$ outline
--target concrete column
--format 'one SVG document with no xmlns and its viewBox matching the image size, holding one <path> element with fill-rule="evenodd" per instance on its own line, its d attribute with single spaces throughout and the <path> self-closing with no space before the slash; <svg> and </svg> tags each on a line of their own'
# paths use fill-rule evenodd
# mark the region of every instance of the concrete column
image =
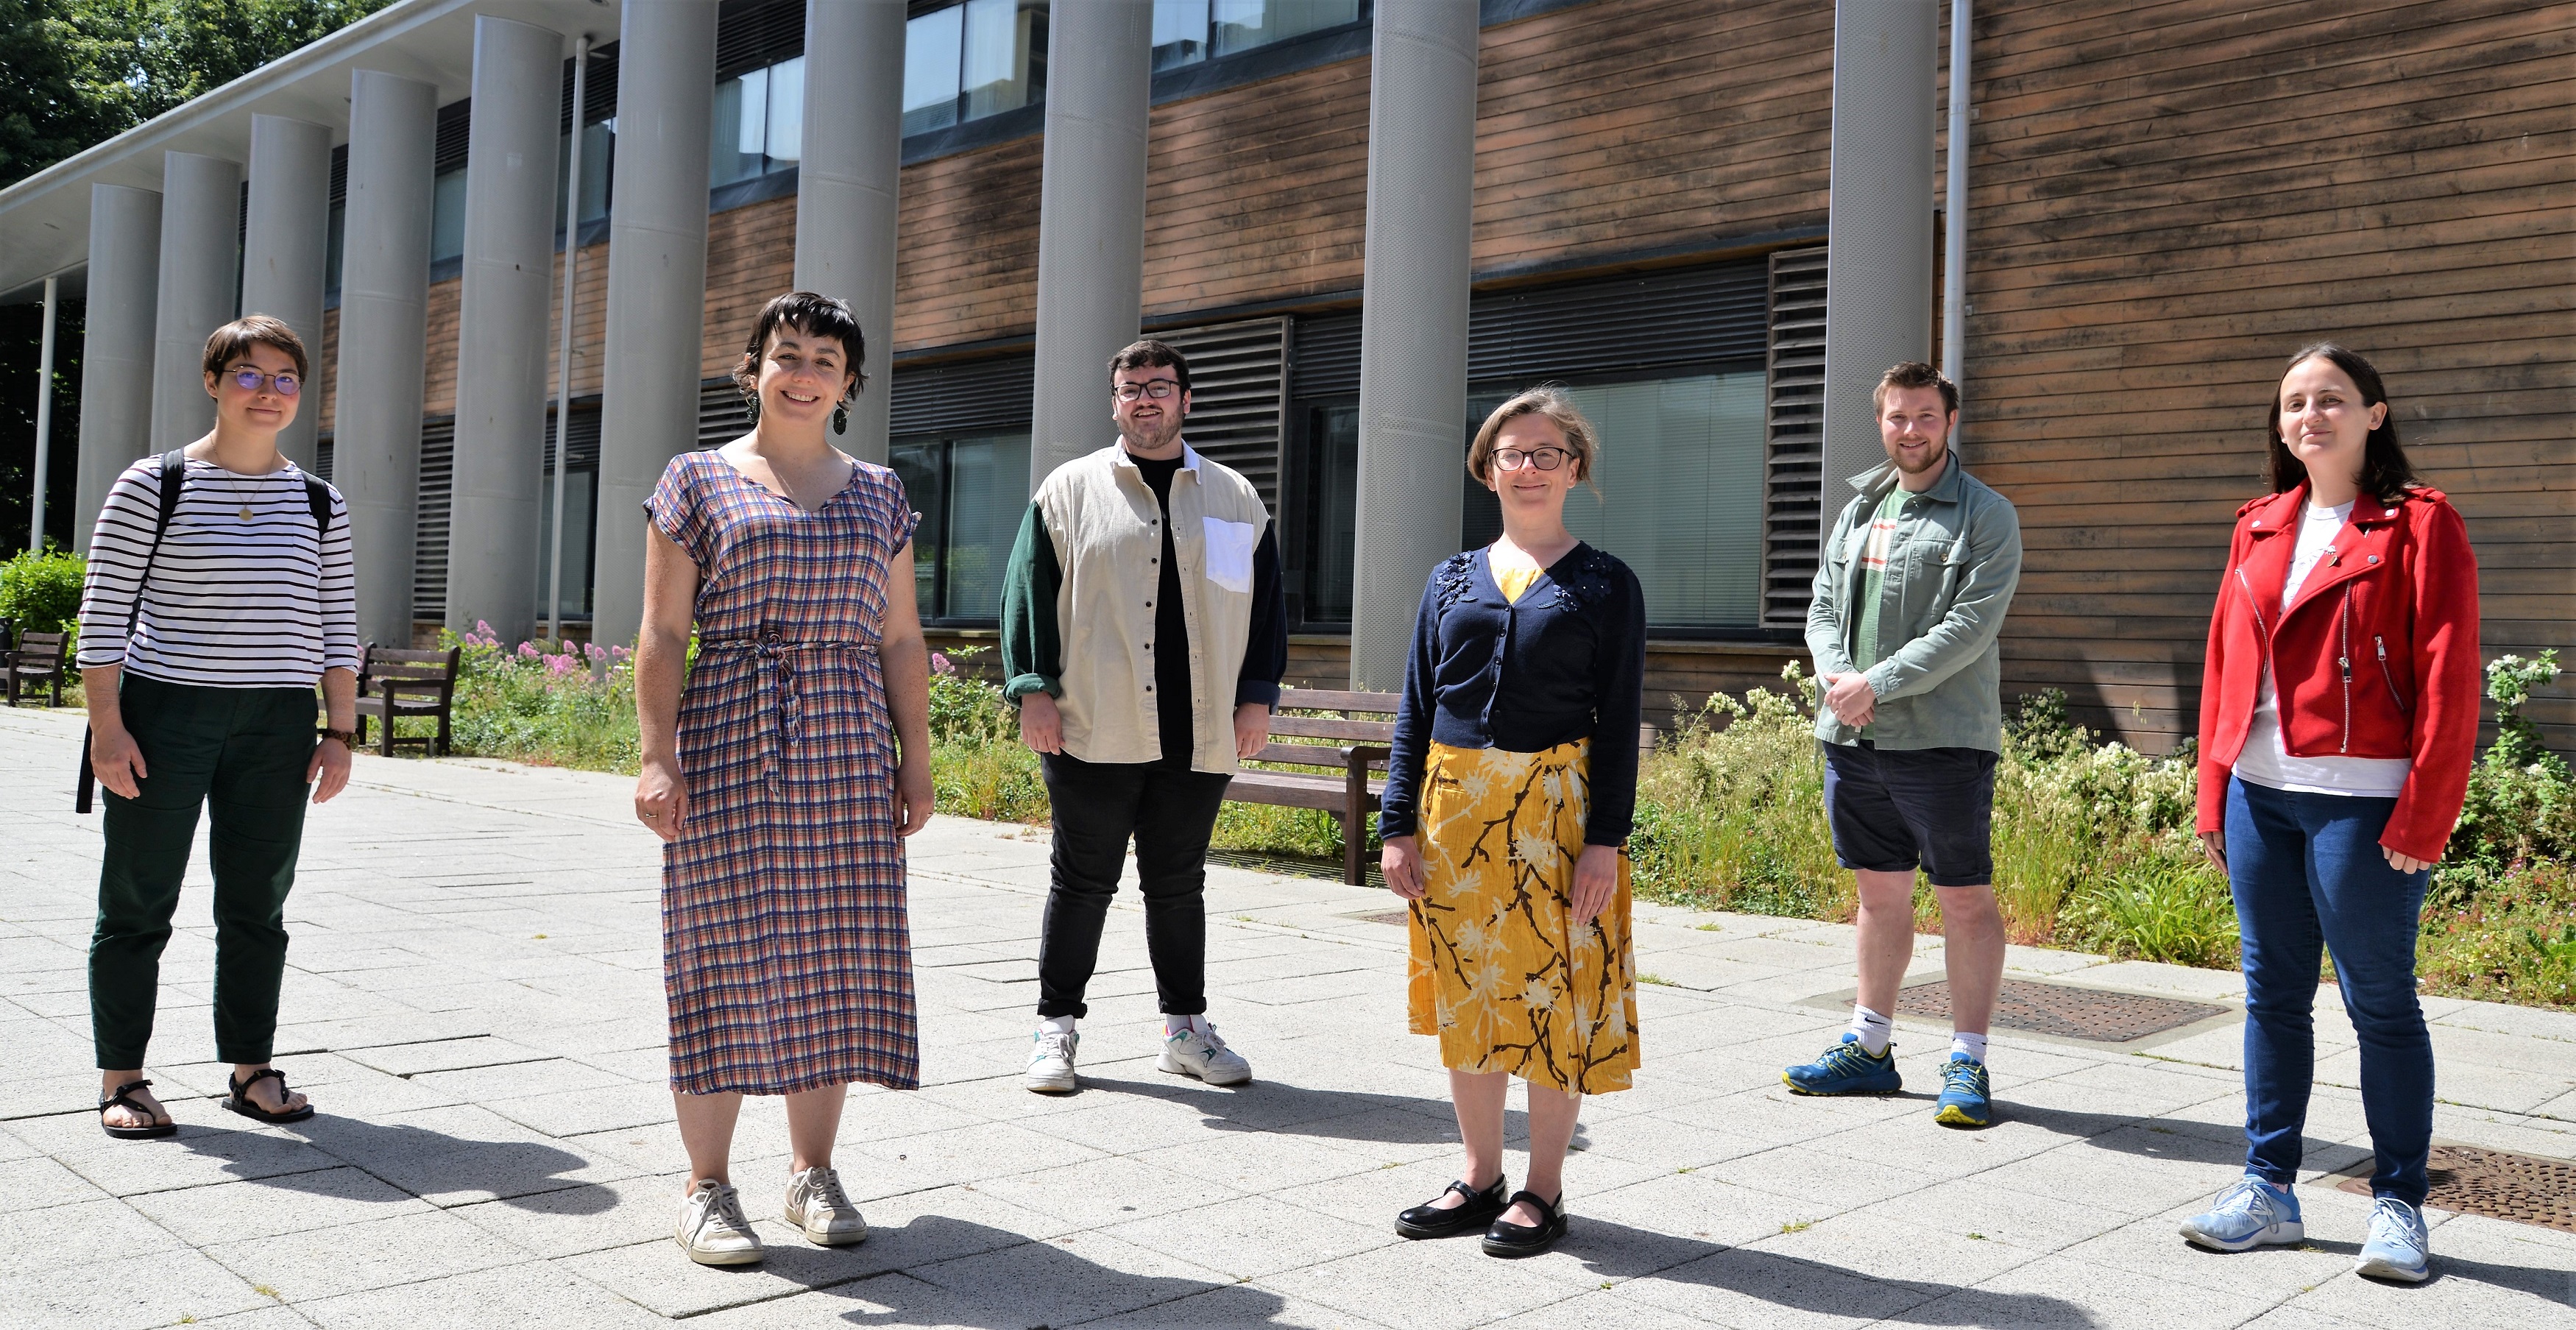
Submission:
<svg viewBox="0 0 2576 1330">
<path fill-rule="evenodd" d="M 1458 550 L 1460 532 L 1479 24 L 1478 6 L 1448 0 L 1379 0 L 1375 8 L 1363 310 L 1351 687 L 1365 691 L 1400 690 L 1415 616 L 1431 568 Z"/>
<path fill-rule="evenodd" d="M 560 33 L 484 14 L 476 19 L 467 173 L 446 621 L 460 631 L 486 619 L 507 642 L 533 635 L 538 571 L 539 493 L 541 482 L 563 46 Z"/>
<path fill-rule="evenodd" d="M 1870 396 L 1880 375 L 1896 362 L 1925 360 L 1930 354 L 1932 308 L 1934 79 L 1939 9 L 1931 0 L 1837 0 L 1829 181 L 1831 234 L 1827 278 L 1823 417 L 1825 521 L 1850 498 L 1845 480 L 1886 462 Z"/>
<path fill-rule="evenodd" d="M 203 386 L 203 354 L 207 337 L 236 315 L 242 172 L 237 162 L 172 150 L 165 154 L 154 356 L 151 452 L 178 448 L 205 435 L 213 426 L 214 407 Z"/>
<path fill-rule="evenodd" d="M 849 301 L 867 345 L 864 369 L 869 381 L 849 412 L 849 433 L 835 442 L 854 456 L 883 465 L 888 459 L 888 434 L 906 18 L 902 0 L 808 0 L 803 117 L 807 130 L 800 165 L 794 285 Z"/>
<path fill-rule="evenodd" d="M 350 514 L 360 640 L 402 648 L 411 644 L 418 474 L 424 390 L 427 271 L 433 205 L 436 89 L 429 84 L 363 68 L 353 73 L 335 410 L 334 483 L 344 495 Z"/>
<path fill-rule="evenodd" d="M 98 183 L 91 190 L 75 508 L 71 521 L 74 550 L 85 555 L 107 492 L 126 465 L 151 451 L 154 344 L 163 198 L 155 191 Z"/>
<path fill-rule="evenodd" d="M 1106 361 L 1137 335 L 1141 320 L 1142 240 L 1150 100 L 1152 4 L 1147 0 L 1056 0 L 1050 16 L 1039 252 L 1031 472 L 1032 491 L 1056 467 L 1113 441 Z"/>
<path fill-rule="evenodd" d="M 49 275 L 44 279 L 42 301 L 43 326 L 40 337 L 39 392 L 37 400 L 28 550 L 42 550 L 51 445 L 51 420 L 58 306 L 58 275 Z"/>
<path fill-rule="evenodd" d="M 324 282 L 327 275 L 331 129 L 323 125 L 276 116 L 252 116 L 247 222 L 243 243 L 241 310 L 280 318 L 304 341 L 315 380 L 328 350 L 322 336 Z M 300 403 L 296 418 L 279 436 L 279 448 L 299 466 L 311 471 L 318 463 L 317 433 L 322 409 L 318 395 Z"/>
<path fill-rule="evenodd" d="M 611 206 L 600 467 L 595 552 L 593 639 L 603 644 L 632 642 L 640 631 L 646 528 L 641 508 L 671 458 L 696 446 L 706 261 L 716 0 L 627 0 L 620 30 L 616 181 Z M 748 334 L 748 328 L 727 331 L 727 340 Z"/>
</svg>

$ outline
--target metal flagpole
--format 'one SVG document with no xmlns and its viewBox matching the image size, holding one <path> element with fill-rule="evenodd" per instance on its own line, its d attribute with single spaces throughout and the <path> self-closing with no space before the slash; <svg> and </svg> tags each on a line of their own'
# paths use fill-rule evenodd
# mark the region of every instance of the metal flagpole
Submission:
<svg viewBox="0 0 2576 1330">
<path fill-rule="evenodd" d="M 57 308 L 57 277 L 50 275 L 44 279 L 42 303 L 44 324 L 41 336 L 39 393 L 36 415 L 33 487 L 28 548 L 30 552 L 40 551 L 43 543 L 45 501 L 48 481 Z"/>
<path fill-rule="evenodd" d="M 558 398 L 552 455 L 552 496 L 548 588 L 548 637 L 558 645 L 562 642 L 561 593 L 565 513 L 565 480 L 573 389 L 574 300 L 579 242 L 586 69 L 591 40 L 585 33 L 577 41 L 573 75 L 571 123 L 567 173 L 561 326 L 558 362 Z"/>
<path fill-rule="evenodd" d="M 1972 0 L 1952 0 L 1946 172 L 1945 260 L 1942 341 L 1943 374 L 1957 384 L 1963 379 L 1965 323 L 1967 304 L 1967 193 L 1971 135 L 1969 116 L 1973 86 L 1970 74 Z"/>
</svg>

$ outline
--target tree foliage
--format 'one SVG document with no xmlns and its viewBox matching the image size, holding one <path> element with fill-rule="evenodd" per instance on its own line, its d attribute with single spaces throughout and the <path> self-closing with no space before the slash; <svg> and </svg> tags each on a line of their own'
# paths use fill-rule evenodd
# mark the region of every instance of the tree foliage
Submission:
<svg viewBox="0 0 2576 1330">
<path fill-rule="evenodd" d="M 391 0 L 0 0 L 0 40 L 9 57 L 0 63 L 0 186 L 6 185 L 193 99 L 381 8 Z"/>
</svg>

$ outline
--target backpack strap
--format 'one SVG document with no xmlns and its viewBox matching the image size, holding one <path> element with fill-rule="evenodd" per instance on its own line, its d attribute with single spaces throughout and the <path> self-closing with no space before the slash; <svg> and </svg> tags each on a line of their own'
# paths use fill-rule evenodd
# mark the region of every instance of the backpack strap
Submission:
<svg viewBox="0 0 2576 1330">
<path fill-rule="evenodd" d="M 127 626 L 128 642 L 139 624 L 140 605 L 148 587 L 148 580 L 160 546 L 173 519 L 184 485 L 186 459 L 184 449 L 175 449 L 159 456 L 157 472 L 157 514 L 145 563 L 138 577 Z M 75 790 L 75 812 L 83 815 L 92 811 L 95 776 L 90 762 L 91 732 L 85 728 Z"/>
<path fill-rule="evenodd" d="M 303 478 L 308 501 L 308 508 L 316 524 L 318 542 L 327 535 L 332 503 L 331 493 L 325 482 L 307 472 Z"/>
</svg>

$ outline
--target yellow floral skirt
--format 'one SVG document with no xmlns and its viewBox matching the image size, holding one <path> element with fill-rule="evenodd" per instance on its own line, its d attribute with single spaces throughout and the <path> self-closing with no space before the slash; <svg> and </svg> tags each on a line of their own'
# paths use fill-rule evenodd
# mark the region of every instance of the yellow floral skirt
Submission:
<svg viewBox="0 0 2576 1330">
<path fill-rule="evenodd" d="M 1535 1084 L 1590 1094 L 1628 1088 L 1639 1059 L 1628 858 L 1620 854 L 1618 886 L 1609 904 L 1589 923 L 1572 922 L 1570 900 L 1589 804 L 1587 741 L 1529 753 L 1432 745 L 1424 768 L 1417 839 L 1427 894 L 1411 906 L 1410 1030 L 1440 1038 L 1442 1064 L 1454 1070 L 1513 1073 Z"/>
</svg>

